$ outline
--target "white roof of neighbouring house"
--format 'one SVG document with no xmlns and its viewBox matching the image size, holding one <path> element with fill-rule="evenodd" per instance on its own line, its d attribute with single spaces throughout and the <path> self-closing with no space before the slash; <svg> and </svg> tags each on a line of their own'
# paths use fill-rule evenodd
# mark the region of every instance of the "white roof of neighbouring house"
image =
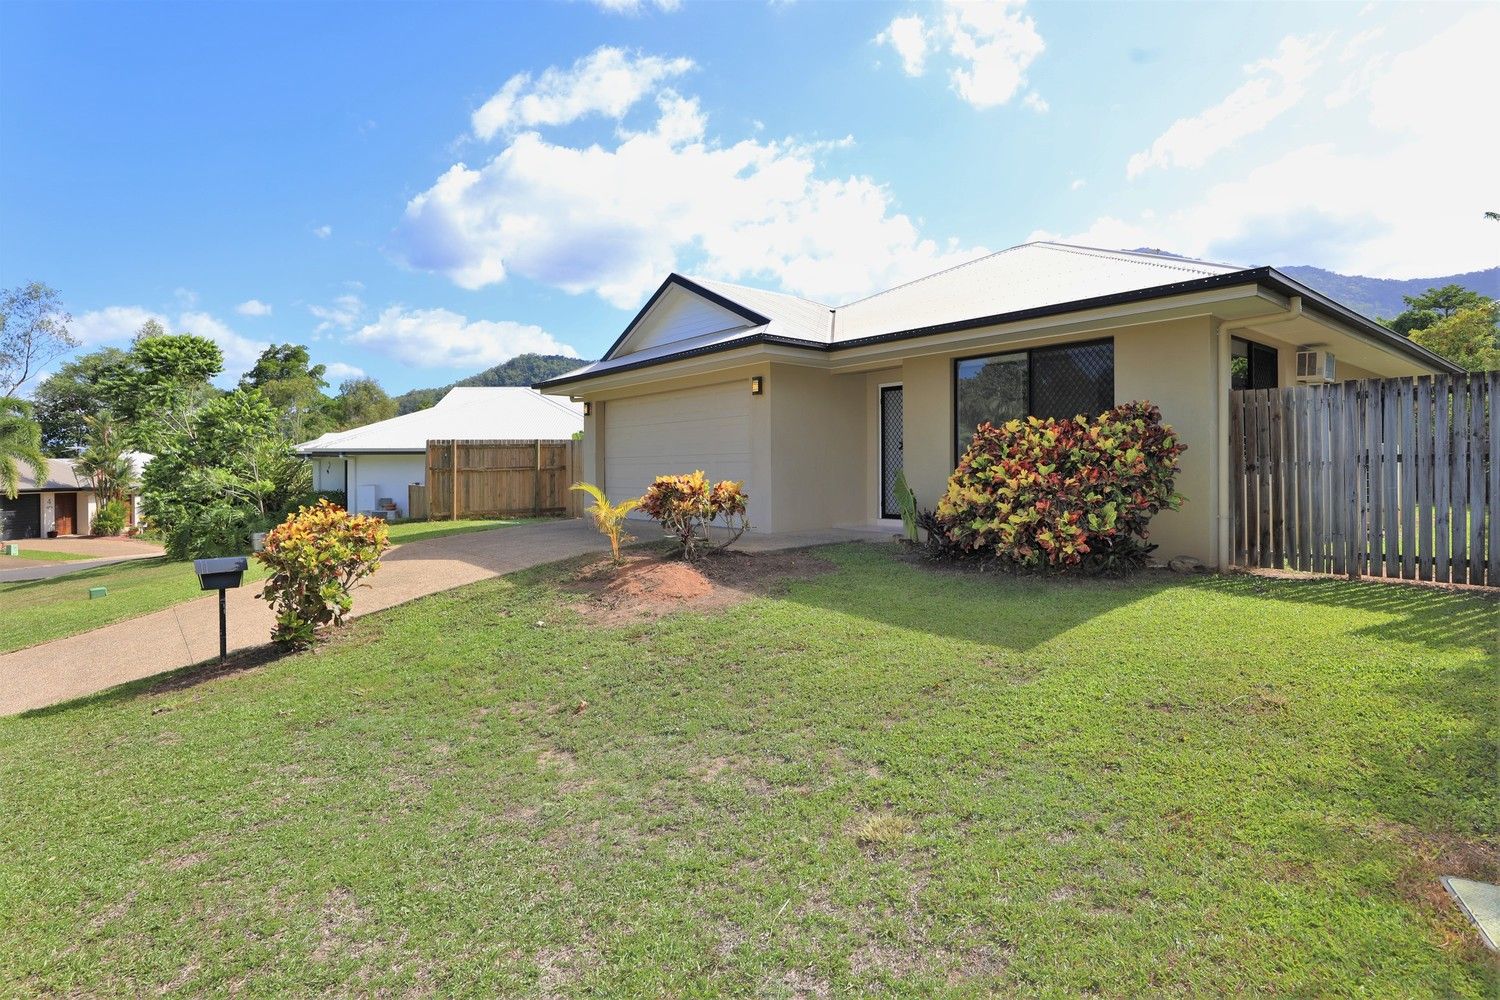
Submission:
<svg viewBox="0 0 1500 1000">
<path fill-rule="evenodd" d="M 601 360 L 537 385 L 550 392 L 593 377 L 741 347 L 769 345 L 816 351 L 834 351 L 879 342 L 1004 323 L 1239 285 L 1257 285 L 1304 298 L 1311 309 L 1364 332 L 1440 370 L 1458 371 L 1451 363 L 1270 267 L 1246 268 L 1147 250 L 1112 250 L 1043 241 L 1008 248 L 835 308 L 796 296 L 709 279 L 670 274 Z M 685 295 L 713 305 L 685 319 L 680 307 Z"/>
<path fill-rule="evenodd" d="M 297 446 L 297 453 L 305 456 L 357 453 L 425 452 L 428 440 L 566 440 L 583 428 L 582 405 L 544 395 L 527 387 L 460 387 L 451 390 L 431 408 L 344 431 L 332 432 Z"/>
</svg>

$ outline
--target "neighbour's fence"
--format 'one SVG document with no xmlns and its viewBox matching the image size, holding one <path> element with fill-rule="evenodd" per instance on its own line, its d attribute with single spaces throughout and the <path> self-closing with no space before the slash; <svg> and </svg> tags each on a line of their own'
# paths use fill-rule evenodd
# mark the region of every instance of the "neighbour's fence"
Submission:
<svg viewBox="0 0 1500 1000">
<path fill-rule="evenodd" d="M 1231 505 L 1234 561 L 1237 566 L 1500 586 L 1500 535 L 1492 512 L 1500 497 L 1500 371 L 1486 374 L 1377 380 L 1265 390 L 1241 390 L 1230 393 Z"/>
<path fill-rule="evenodd" d="M 430 440 L 427 445 L 427 465 L 424 504 L 429 520 L 550 514 L 577 516 L 581 511 L 578 494 L 569 491 L 579 474 L 579 442 L 547 440 Z"/>
</svg>

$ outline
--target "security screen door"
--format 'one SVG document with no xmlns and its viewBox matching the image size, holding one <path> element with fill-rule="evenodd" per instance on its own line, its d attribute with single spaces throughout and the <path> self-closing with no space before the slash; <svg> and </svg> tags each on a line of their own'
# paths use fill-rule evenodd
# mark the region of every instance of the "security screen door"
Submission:
<svg viewBox="0 0 1500 1000">
<path fill-rule="evenodd" d="M 887 518 L 900 517 L 900 510 L 896 498 L 895 481 L 896 475 L 903 467 L 903 388 L 899 386 L 887 386 L 880 389 L 880 415 L 881 437 L 880 446 L 881 516 Z"/>
</svg>

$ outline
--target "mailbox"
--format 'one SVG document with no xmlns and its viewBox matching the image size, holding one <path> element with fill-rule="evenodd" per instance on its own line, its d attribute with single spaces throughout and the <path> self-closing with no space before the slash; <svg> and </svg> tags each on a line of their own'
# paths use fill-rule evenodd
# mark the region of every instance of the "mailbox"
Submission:
<svg viewBox="0 0 1500 1000">
<path fill-rule="evenodd" d="M 194 561 L 195 570 L 200 580 L 200 588 L 204 590 L 223 590 L 227 588 L 236 588 L 240 586 L 243 573 L 248 569 L 248 562 L 245 557 L 202 558 Z"/>
</svg>

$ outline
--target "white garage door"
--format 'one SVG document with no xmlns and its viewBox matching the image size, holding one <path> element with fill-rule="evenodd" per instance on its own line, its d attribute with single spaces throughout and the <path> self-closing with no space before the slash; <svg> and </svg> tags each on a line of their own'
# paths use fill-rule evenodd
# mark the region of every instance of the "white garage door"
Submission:
<svg viewBox="0 0 1500 1000">
<path fill-rule="evenodd" d="M 741 382 L 610 401 L 606 404 L 605 471 L 607 494 L 615 501 L 643 494 L 656 476 L 704 470 L 712 481 L 727 479 L 744 481 L 751 497 L 751 518 L 753 523 L 757 506 L 751 474 L 750 392 Z"/>
</svg>

